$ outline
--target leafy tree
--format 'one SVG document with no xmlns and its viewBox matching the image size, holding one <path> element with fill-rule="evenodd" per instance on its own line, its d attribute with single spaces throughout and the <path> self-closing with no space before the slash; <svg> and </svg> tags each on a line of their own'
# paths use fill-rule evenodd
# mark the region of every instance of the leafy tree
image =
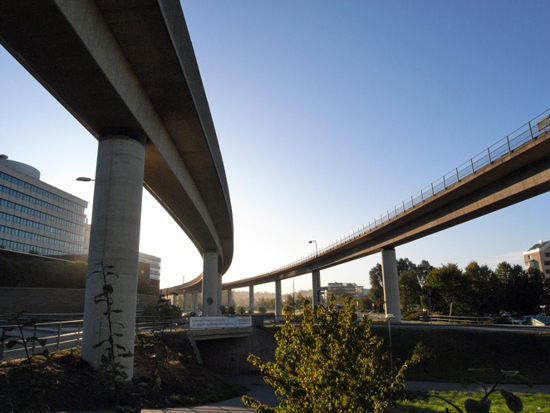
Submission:
<svg viewBox="0 0 550 413">
<path fill-rule="evenodd" d="M 481 315 L 485 313 L 492 314 L 497 314 L 503 308 L 505 300 L 505 285 L 495 274 L 492 270 L 485 265 L 481 266 L 473 260 L 466 268 L 464 273 L 468 280 L 470 291 L 470 297 L 471 299 L 470 306 L 474 314 Z"/>
<path fill-rule="evenodd" d="M 365 311 L 372 310 L 373 303 L 370 297 L 364 297 L 359 300 L 358 310 Z"/>
<path fill-rule="evenodd" d="M 312 310 L 308 302 L 299 325 L 294 325 L 291 313 L 286 309 L 285 314 L 286 322 L 281 331 L 276 334 L 278 345 L 275 356 L 276 361 L 264 363 L 256 356 L 249 356 L 249 360 L 260 369 L 266 382 L 275 387 L 280 403 L 278 407 L 271 408 L 252 398 L 243 395 L 243 402 L 259 412 L 290 412 L 294 413 L 325 412 L 372 412 L 381 413 L 395 404 L 396 399 L 401 396 L 404 385 L 404 372 L 417 360 L 416 356 L 399 367 L 391 369 L 388 354 L 382 350 L 384 340 L 371 334 L 371 322 L 365 317 L 357 324 L 357 315 L 352 300 L 348 300 L 342 311 L 337 310 L 333 298 L 327 310 L 322 304 Z"/>
<path fill-rule="evenodd" d="M 519 265 L 511 265 L 506 262 L 501 262 L 494 273 L 505 286 L 505 305 L 504 310 L 513 311 L 520 313 L 528 313 L 537 312 L 540 304 L 544 301 L 544 277 L 540 271 L 535 269 L 530 269 L 526 271 Z"/>
<path fill-rule="evenodd" d="M 376 266 L 371 269 L 369 273 L 370 280 L 370 284 L 371 288 L 370 289 L 369 294 L 372 300 L 376 302 L 377 301 L 383 302 L 384 298 L 383 286 L 382 271 L 382 267 L 380 263 L 377 263 Z"/>
<path fill-rule="evenodd" d="M 433 269 L 426 278 L 426 287 L 431 288 L 431 303 L 433 311 L 448 312 L 452 302 L 454 310 L 459 313 L 467 313 L 469 309 L 468 302 L 469 302 L 468 293 L 469 295 L 467 279 L 456 264 L 448 264 L 438 268 Z"/>
<path fill-rule="evenodd" d="M 417 267 L 417 273 L 418 281 L 421 287 L 423 288 L 425 284 L 427 275 L 435 268 L 426 260 L 422 260 L 420 264 Z"/>
<path fill-rule="evenodd" d="M 405 270 L 399 274 L 400 298 L 402 307 L 405 311 L 420 303 L 421 301 L 422 288 L 418 281 L 417 271 L 415 267 L 415 269 L 409 269 Z"/>
</svg>

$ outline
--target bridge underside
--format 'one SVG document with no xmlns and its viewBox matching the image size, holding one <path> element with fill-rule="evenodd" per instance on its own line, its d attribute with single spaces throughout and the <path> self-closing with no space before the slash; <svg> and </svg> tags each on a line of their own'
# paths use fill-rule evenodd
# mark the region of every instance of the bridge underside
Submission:
<svg viewBox="0 0 550 413">
<path fill-rule="evenodd" d="M 404 213 L 388 221 L 382 225 L 337 247 L 318 256 L 318 265 L 320 269 L 327 268 L 380 252 L 384 249 L 394 248 L 398 246 L 477 218 L 544 193 L 550 191 L 550 130 L 538 136 L 538 137 L 472 174 Z M 313 272 L 317 264 L 315 257 L 294 267 L 280 270 L 258 276 L 224 284 L 222 289 L 235 289 L 277 281 Z"/>
</svg>

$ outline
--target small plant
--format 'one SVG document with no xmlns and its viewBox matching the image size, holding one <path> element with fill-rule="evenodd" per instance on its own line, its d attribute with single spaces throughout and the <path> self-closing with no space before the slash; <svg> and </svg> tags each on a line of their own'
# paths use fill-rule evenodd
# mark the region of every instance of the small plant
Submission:
<svg viewBox="0 0 550 413">
<path fill-rule="evenodd" d="M 25 337 L 25 328 L 30 328 L 35 326 L 38 320 L 31 319 L 25 322 L 23 318 L 26 311 L 21 311 L 9 314 L 5 317 L 15 320 L 16 326 L 3 329 L 9 332 L 0 337 L 0 342 L 5 343 L 6 349 L 12 349 L 20 345 L 24 350 L 25 356 L 21 362 L 17 362 L 9 370 L 7 377 L 8 381 L 18 380 L 28 377 L 28 384 L 23 387 L 19 395 L 18 399 L 22 401 L 27 410 L 36 411 L 49 411 L 49 407 L 42 402 L 46 389 L 50 388 L 52 383 L 40 377 L 36 373 L 36 366 L 33 360 L 39 358 L 48 360 L 50 355 L 47 349 L 33 355 L 30 348 L 38 344 L 43 348 L 46 344 L 46 340 L 35 336 Z M 10 332 L 16 330 L 16 334 L 8 334 Z"/>
<path fill-rule="evenodd" d="M 299 324 L 295 324 L 290 310 L 286 306 L 285 313 L 286 323 L 276 335 L 278 346 L 275 356 L 275 362 L 264 363 L 257 356 L 249 355 L 249 361 L 259 368 L 266 382 L 275 388 L 275 392 L 279 397 L 279 406 L 271 408 L 250 397 L 243 396 L 243 402 L 258 412 L 287 413 L 307 413 L 311 412 L 340 413 L 356 412 L 381 413 L 390 407 L 395 406 L 396 400 L 401 397 L 404 386 L 404 373 L 417 359 L 416 355 L 399 368 L 391 369 L 388 353 L 382 350 L 384 340 L 371 334 L 371 322 L 365 317 L 358 324 L 355 306 L 349 298 L 342 310 L 337 310 L 333 296 L 327 309 L 322 304 L 312 309 L 308 302 L 304 301 L 304 311 Z"/>
<path fill-rule="evenodd" d="M 416 345 L 413 351 L 413 355 L 414 353 L 418 358 L 418 359 L 422 366 L 424 371 L 427 372 L 427 367 L 430 361 L 432 361 L 434 357 L 434 355 L 430 348 L 420 341 Z"/>
<path fill-rule="evenodd" d="M 500 371 L 490 368 L 482 368 L 476 369 L 470 368 L 468 371 L 475 374 L 482 374 L 490 377 L 495 383 L 490 387 L 483 382 L 472 378 L 463 378 L 462 383 L 464 389 L 473 384 L 477 384 L 483 388 L 485 395 L 481 400 L 467 399 L 464 403 L 464 408 L 467 413 L 490 413 L 491 401 L 488 397 L 497 390 L 497 386 L 506 380 L 510 380 L 525 384 L 532 388 L 533 384 L 525 377 L 520 375 L 518 371 Z M 503 397 L 509 410 L 513 412 L 521 412 L 523 409 L 523 403 L 519 397 L 508 391 L 500 389 L 499 392 Z M 455 408 L 460 413 L 464 412 L 457 406 L 441 396 L 435 395 L 431 397 L 436 397 L 443 400 Z"/>
<path fill-rule="evenodd" d="M 165 294 L 160 294 L 155 308 L 162 323 L 161 334 L 163 334 L 166 329 L 167 325 L 173 326 L 173 317 L 181 317 L 181 309 L 174 305 L 172 305 L 171 301 Z M 177 296 L 177 293 L 173 293 L 169 295 Z"/>
<path fill-rule="evenodd" d="M 122 310 L 113 308 L 114 302 L 112 296 L 114 290 L 112 285 L 107 281 L 108 277 L 113 276 L 118 278 L 118 274 L 110 271 L 115 266 L 100 263 L 101 269 L 93 272 L 87 276 L 100 275 L 103 279 L 103 283 L 102 292 L 94 297 L 95 304 L 105 303 L 107 309 L 103 314 L 106 316 L 108 324 L 108 337 L 94 345 L 93 348 L 98 348 L 107 343 L 106 354 L 102 354 L 100 368 L 103 382 L 108 387 L 114 389 L 115 402 L 118 406 L 119 390 L 119 381 L 127 379 L 129 375 L 123 370 L 127 367 L 121 363 L 120 358 L 133 357 L 133 353 L 129 351 L 123 346 L 115 342 L 116 337 L 123 337 L 122 333 L 114 332 L 114 326 L 125 327 L 122 323 L 114 321 L 113 316 L 118 313 L 122 313 Z"/>
</svg>

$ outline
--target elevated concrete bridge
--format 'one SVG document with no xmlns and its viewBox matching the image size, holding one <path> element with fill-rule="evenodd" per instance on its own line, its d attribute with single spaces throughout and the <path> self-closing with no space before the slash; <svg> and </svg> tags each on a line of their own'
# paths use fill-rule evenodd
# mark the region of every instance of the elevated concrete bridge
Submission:
<svg viewBox="0 0 550 413">
<path fill-rule="evenodd" d="M 125 326 L 119 343 L 131 351 L 133 347 L 142 187 L 146 188 L 169 213 L 190 238 L 204 258 L 203 295 L 214 304 L 204 308 L 218 314 L 221 278 L 230 266 L 233 254 L 233 227 L 231 206 L 225 171 L 211 115 L 181 6 L 178 0 L 1 0 L 0 5 L 0 43 L 27 70 L 99 141 L 89 260 L 89 274 L 100 269 L 99 263 L 110 267 L 105 270 L 117 273 L 119 277 L 109 276 L 108 283 L 113 285 L 115 307 L 123 311 L 116 320 Z M 106 338 L 106 324 L 101 322 L 104 305 L 94 301 L 103 291 L 103 278 L 97 273 L 87 279 L 82 356 L 97 367 L 104 349 L 92 346 Z M 126 362 L 131 377 L 132 359 Z"/>
<path fill-rule="evenodd" d="M 254 286 L 274 282 L 276 287 L 276 314 L 280 317 L 282 310 L 281 280 L 312 273 L 313 296 L 314 305 L 319 302 L 318 292 L 320 288 L 320 270 L 328 268 L 376 253 L 382 252 L 383 281 L 386 306 L 386 312 L 393 313 L 400 322 L 400 307 L 398 278 L 395 251 L 396 247 L 490 213 L 546 192 L 550 190 L 550 117 L 547 111 L 505 138 L 385 213 L 377 220 L 309 256 L 268 273 L 223 284 L 223 289 L 228 291 L 228 301 L 231 302 L 231 289 L 249 287 L 249 306 L 254 306 Z M 170 288 L 170 291 L 193 291 L 196 287 L 191 283 Z"/>
</svg>

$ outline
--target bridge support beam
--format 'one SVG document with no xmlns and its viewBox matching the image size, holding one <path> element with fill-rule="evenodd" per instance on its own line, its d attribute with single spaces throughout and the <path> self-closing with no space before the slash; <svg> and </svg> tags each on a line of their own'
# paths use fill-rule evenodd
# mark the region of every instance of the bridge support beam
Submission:
<svg viewBox="0 0 550 413">
<path fill-rule="evenodd" d="M 202 311 L 202 316 L 214 316 L 219 315 L 218 291 L 220 287 L 219 285 L 220 279 L 218 271 L 218 256 L 217 252 L 205 252 L 203 255 L 203 275 L 202 286 L 203 290 Z"/>
<path fill-rule="evenodd" d="M 320 304 L 320 290 L 321 284 L 320 275 L 320 271 L 321 270 L 317 269 L 312 272 L 312 286 L 313 302 L 313 306 L 315 307 Z M 301 305 L 301 302 L 296 304 Z"/>
<path fill-rule="evenodd" d="M 187 293 L 183 293 L 182 311 L 183 312 L 188 312 L 188 295 Z"/>
<path fill-rule="evenodd" d="M 398 276 L 396 254 L 394 248 L 382 249 L 382 272 L 386 316 L 389 313 L 393 314 L 397 323 L 401 322 L 401 312 Z"/>
<path fill-rule="evenodd" d="M 107 275 L 106 283 L 113 287 L 113 291 L 109 296 L 113 301 L 113 308 L 122 312 L 113 314 L 113 332 L 122 336 L 116 336 L 116 344 L 122 346 L 129 352 L 134 352 L 135 318 L 137 294 L 140 227 L 145 155 L 145 138 L 140 136 L 118 135 L 105 135 L 99 141 L 93 207 L 93 218 L 91 229 L 84 311 L 84 317 L 82 347 L 82 358 L 95 368 L 100 367 L 102 355 L 106 353 L 107 342 L 97 348 L 93 346 L 109 338 L 109 327 L 105 316 L 106 306 L 105 302 L 95 302 L 97 296 L 103 293 L 104 278 L 101 273 L 93 273 L 101 270 L 101 265 L 113 267 L 105 269 L 105 273 L 112 272 L 119 276 Z M 133 375 L 133 356 L 120 359 L 130 380 Z"/>
<path fill-rule="evenodd" d="M 218 292 L 217 290 L 218 296 L 218 304 L 217 309 L 218 315 L 221 315 L 222 313 L 220 308 L 223 304 L 222 297 L 222 275 L 220 272 L 218 275 Z"/>
<path fill-rule="evenodd" d="M 227 291 L 227 308 L 231 307 L 232 305 L 232 291 L 233 290 L 229 289 Z"/>
<path fill-rule="evenodd" d="M 254 311 L 254 286 L 252 285 L 250 286 L 249 287 L 249 309 L 252 314 Z"/>
<path fill-rule="evenodd" d="M 194 290 L 192 294 L 192 312 L 195 312 L 193 313 L 198 314 L 199 311 L 198 306 L 198 296 L 199 292 L 198 290 Z"/>
<path fill-rule="evenodd" d="M 283 314 L 282 309 L 283 309 L 282 300 L 282 291 L 281 280 L 277 280 L 276 282 L 275 280 L 275 312 L 276 318 L 281 318 Z"/>
</svg>

